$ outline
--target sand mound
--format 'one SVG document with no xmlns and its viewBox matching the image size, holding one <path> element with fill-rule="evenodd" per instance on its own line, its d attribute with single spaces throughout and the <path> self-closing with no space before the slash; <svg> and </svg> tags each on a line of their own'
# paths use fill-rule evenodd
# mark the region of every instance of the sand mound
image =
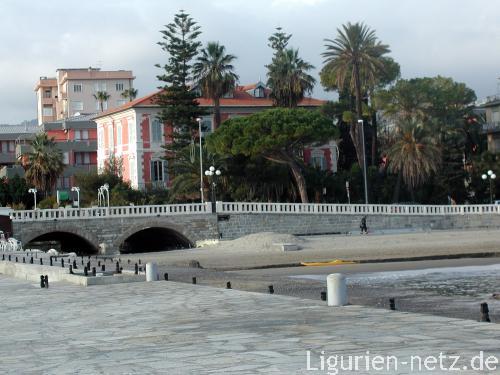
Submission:
<svg viewBox="0 0 500 375">
<path fill-rule="evenodd" d="M 279 251 L 279 248 L 274 244 L 282 244 L 284 243 L 302 245 L 305 241 L 304 239 L 290 234 L 286 234 L 271 232 L 261 232 L 259 233 L 247 235 L 234 240 L 220 242 L 218 247 L 225 249 L 230 249 L 236 251 L 260 251 L 273 250 Z"/>
</svg>

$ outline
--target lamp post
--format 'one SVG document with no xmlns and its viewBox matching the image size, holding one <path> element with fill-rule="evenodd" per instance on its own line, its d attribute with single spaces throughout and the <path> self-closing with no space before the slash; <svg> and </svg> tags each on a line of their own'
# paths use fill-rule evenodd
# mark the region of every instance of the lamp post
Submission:
<svg viewBox="0 0 500 375">
<path fill-rule="evenodd" d="M 363 170 L 364 186 L 365 200 L 365 204 L 368 204 L 368 191 L 367 184 L 366 163 L 365 143 L 364 126 L 364 121 L 361 119 L 359 119 L 358 122 L 361 126 L 362 149 L 363 157 Z"/>
<path fill-rule="evenodd" d="M 28 191 L 28 193 L 32 193 L 34 196 L 34 210 L 38 209 L 37 208 L 37 197 L 36 199 L 37 189 L 35 188 L 30 188 Z"/>
<path fill-rule="evenodd" d="M 199 148 L 200 168 L 200 191 L 201 203 L 204 203 L 203 182 L 203 171 L 202 150 L 202 130 L 201 128 L 202 118 L 197 118 L 198 125 L 199 129 Z"/>
<path fill-rule="evenodd" d="M 205 171 L 205 175 L 210 178 L 211 191 L 212 209 L 212 213 L 216 213 L 216 201 L 215 188 L 216 186 L 215 177 L 221 175 L 221 171 L 212 166 L 211 165 L 209 169 Z"/>
<path fill-rule="evenodd" d="M 483 180 L 485 180 L 489 179 L 489 184 L 490 200 L 490 204 L 493 204 L 493 180 L 497 179 L 496 178 L 496 174 L 491 170 L 488 170 L 487 173 L 486 173 L 481 176 Z"/>
<path fill-rule="evenodd" d="M 80 208 L 80 188 L 78 187 L 73 187 L 72 186 L 71 191 L 75 191 L 77 194 L 77 208 Z"/>
<path fill-rule="evenodd" d="M 109 209 L 110 203 L 109 188 L 109 184 L 105 183 L 101 188 L 103 193 L 102 192 L 103 198 L 104 201 L 104 191 L 106 192 L 107 198 L 107 206 Z"/>
</svg>

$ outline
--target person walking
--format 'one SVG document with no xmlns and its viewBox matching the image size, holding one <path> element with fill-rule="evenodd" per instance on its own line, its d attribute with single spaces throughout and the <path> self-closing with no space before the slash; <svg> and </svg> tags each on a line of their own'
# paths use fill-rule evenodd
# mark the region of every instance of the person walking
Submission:
<svg viewBox="0 0 500 375">
<path fill-rule="evenodd" d="M 361 232 L 361 234 L 366 234 L 368 233 L 367 229 L 366 216 L 363 216 L 361 220 L 360 226 Z"/>
</svg>

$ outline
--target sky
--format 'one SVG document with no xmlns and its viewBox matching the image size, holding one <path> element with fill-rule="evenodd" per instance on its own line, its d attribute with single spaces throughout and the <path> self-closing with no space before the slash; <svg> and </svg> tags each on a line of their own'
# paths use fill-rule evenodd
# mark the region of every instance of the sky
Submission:
<svg viewBox="0 0 500 375">
<path fill-rule="evenodd" d="M 153 65 L 166 63 L 168 57 L 157 44 L 161 37 L 160 32 L 181 8 L 189 13 L 202 28 L 201 42 L 218 41 L 226 46 L 228 52 L 237 56 L 235 66 L 242 85 L 266 79 L 266 64 L 270 61 L 272 52 L 267 44 L 267 39 L 278 25 L 293 36 L 288 45 L 299 49 L 301 57 L 315 66 L 314 75 L 318 81 L 314 93 L 315 98 L 333 99 L 335 95 L 324 91 L 319 83 L 318 73 L 323 64 L 324 38 L 336 38 L 338 27 L 345 23 L 362 21 L 375 30 L 379 39 L 390 46 L 392 57 L 401 65 L 402 77 L 407 78 L 442 75 L 467 84 L 480 98 L 497 93 L 500 74 L 500 23 L 498 19 L 498 2 L 494 0 L 212 0 L 44 0 L 1 0 L 0 5 L 0 31 L 3 36 L 0 45 L 0 123 L 15 123 L 36 118 L 36 99 L 34 87 L 40 76 L 54 76 L 57 68 L 74 68 L 99 67 L 104 70 L 124 69 L 133 71 L 136 78 L 134 85 L 142 96 L 156 90 L 158 83 L 156 76 L 161 71 Z"/>
</svg>

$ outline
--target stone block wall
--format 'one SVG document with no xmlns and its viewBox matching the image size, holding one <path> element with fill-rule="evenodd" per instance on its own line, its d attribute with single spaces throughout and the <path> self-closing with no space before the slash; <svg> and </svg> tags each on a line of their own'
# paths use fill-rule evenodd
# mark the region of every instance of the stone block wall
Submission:
<svg viewBox="0 0 500 375">
<path fill-rule="evenodd" d="M 359 227 L 362 215 L 281 214 L 232 214 L 228 215 L 219 215 L 219 231 L 224 239 L 234 239 L 249 234 L 260 232 L 276 232 L 294 234 L 317 234 L 359 232 Z M 500 228 L 500 215 L 489 214 L 485 215 L 442 215 L 438 216 L 424 215 L 417 216 L 399 215 L 367 215 L 367 223 L 369 230 L 387 230 L 406 229 L 429 230 L 464 229 L 487 228 Z"/>
</svg>

